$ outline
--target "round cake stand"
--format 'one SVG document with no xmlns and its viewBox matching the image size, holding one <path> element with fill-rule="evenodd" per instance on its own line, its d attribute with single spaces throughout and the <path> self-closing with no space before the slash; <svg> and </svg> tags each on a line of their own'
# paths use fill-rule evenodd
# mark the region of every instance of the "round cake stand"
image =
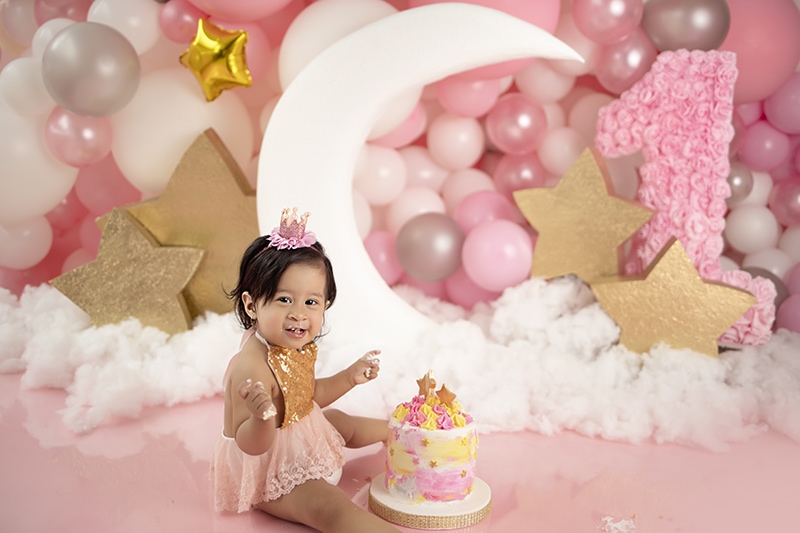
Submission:
<svg viewBox="0 0 800 533">
<path fill-rule="evenodd" d="M 389 494 L 384 483 L 385 473 L 381 473 L 372 480 L 369 491 L 368 505 L 370 510 L 378 516 L 388 521 L 404 527 L 431 530 L 440 530 L 462 528 L 476 524 L 485 518 L 491 510 L 491 491 L 488 485 L 482 480 L 476 477 L 474 481 L 473 492 L 463 500 L 451 502 L 435 503 L 422 503 L 414 504 L 399 499 Z"/>
</svg>

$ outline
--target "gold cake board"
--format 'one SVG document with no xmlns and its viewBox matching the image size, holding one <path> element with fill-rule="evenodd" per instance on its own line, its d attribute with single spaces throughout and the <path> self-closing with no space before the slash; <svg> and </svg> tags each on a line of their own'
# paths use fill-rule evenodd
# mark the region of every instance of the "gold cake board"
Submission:
<svg viewBox="0 0 800 533">
<path fill-rule="evenodd" d="M 488 516 L 491 509 L 491 491 L 488 485 L 482 480 L 476 477 L 474 481 L 473 492 L 463 500 L 438 504 L 432 503 L 413 504 L 399 499 L 391 495 L 385 487 L 384 481 L 385 473 L 381 473 L 372 480 L 369 491 L 368 506 L 372 512 L 383 519 L 401 526 L 418 529 L 437 530 L 463 528 L 476 524 Z"/>
</svg>

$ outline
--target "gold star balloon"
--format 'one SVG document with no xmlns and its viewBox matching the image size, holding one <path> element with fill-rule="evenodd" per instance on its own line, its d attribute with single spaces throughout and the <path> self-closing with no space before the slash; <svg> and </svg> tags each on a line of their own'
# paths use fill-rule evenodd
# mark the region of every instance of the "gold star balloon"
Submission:
<svg viewBox="0 0 800 533">
<path fill-rule="evenodd" d="M 673 237 L 656 257 L 643 274 L 636 276 L 617 276 L 596 280 L 590 285 L 601 306 L 621 329 L 619 342 L 634 352 L 644 353 L 661 341 L 674 348 L 691 350 L 714 357 L 718 356 L 717 339 L 756 302 L 756 298 L 748 292 L 721 283 L 702 280 L 679 240 Z"/>
<path fill-rule="evenodd" d="M 153 236 L 122 209 L 114 209 L 108 218 L 103 231 L 96 259 L 54 279 L 50 283 L 85 311 L 95 326 L 118 323 L 132 317 L 137 319 L 145 326 L 153 326 L 171 334 L 187 330 L 191 325 L 191 318 L 181 292 L 200 265 L 204 252 L 195 248 L 160 245 Z"/>
<path fill-rule="evenodd" d="M 514 191 L 514 198 L 523 215 L 538 232 L 533 258 L 531 276 L 552 278 L 573 273 L 589 284 L 593 279 L 619 274 L 622 258 L 622 244 L 632 235 L 653 215 L 652 211 L 634 202 L 613 195 L 613 189 L 605 164 L 597 151 L 587 148 L 554 188 L 546 187 Z"/>
<path fill-rule="evenodd" d="M 188 49 L 181 54 L 180 63 L 191 70 L 201 85 L 207 101 L 211 101 L 217 98 L 223 90 L 243 86 L 251 86 L 253 81 L 246 63 L 245 50 L 248 36 L 246 31 L 229 31 L 215 25 L 204 18 L 199 18 L 196 35 Z"/>
<path fill-rule="evenodd" d="M 235 286 L 238 276 L 238 268 L 242 253 L 259 234 L 257 218 L 255 193 L 242 171 L 214 131 L 206 130 L 186 151 L 160 197 L 129 206 L 128 210 L 162 245 L 195 247 L 205 251 L 206 255 L 184 291 L 187 305 L 193 318 L 203 315 L 207 311 L 223 314 L 231 311 L 232 305 L 225 293 Z"/>
</svg>

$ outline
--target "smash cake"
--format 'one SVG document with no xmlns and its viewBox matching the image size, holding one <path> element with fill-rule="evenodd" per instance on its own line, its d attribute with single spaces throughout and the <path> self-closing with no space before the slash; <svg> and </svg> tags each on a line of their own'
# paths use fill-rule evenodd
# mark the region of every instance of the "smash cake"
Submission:
<svg viewBox="0 0 800 533">
<path fill-rule="evenodd" d="M 491 507 L 491 493 L 488 485 L 476 476 L 478 437 L 476 426 L 471 416 L 464 411 L 452 392 L 444 385 L 437 391 L 433 372 L 429 371 L 424 377 L 418 380 L 419 393 L 410 400 L 397 405 L 390 419 L 384 472 L 375 478 L 370 486 L 369 507 L 378 516 L 400 525 L 422 529 L 448 529 L 465 527 L 477 523 L 488 515 Z"/>
</svg>

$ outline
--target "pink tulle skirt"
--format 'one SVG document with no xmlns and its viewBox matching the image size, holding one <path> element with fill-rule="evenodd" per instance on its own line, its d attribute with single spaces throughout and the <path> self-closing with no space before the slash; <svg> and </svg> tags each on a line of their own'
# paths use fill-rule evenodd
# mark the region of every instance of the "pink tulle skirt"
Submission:
<svg viewBox="0 0 800 533">
<path fill-rule="evenodd" d="M 243 512 L 251 509 L 253 505 L 278 498 L 290 492 L 297 486 L 310 479 L 325 479 L 335 474 L 344 464 L 344 439 L 325 417 L 316 402 L 310 414 L 285 428 L 278 429 L 271 448 L 262 455 L 254 456 L 243 453 L 233 438 L 220 434 L 211 465 L 211 474 L 214 484 L 216 509 Z"/>
</svg>

